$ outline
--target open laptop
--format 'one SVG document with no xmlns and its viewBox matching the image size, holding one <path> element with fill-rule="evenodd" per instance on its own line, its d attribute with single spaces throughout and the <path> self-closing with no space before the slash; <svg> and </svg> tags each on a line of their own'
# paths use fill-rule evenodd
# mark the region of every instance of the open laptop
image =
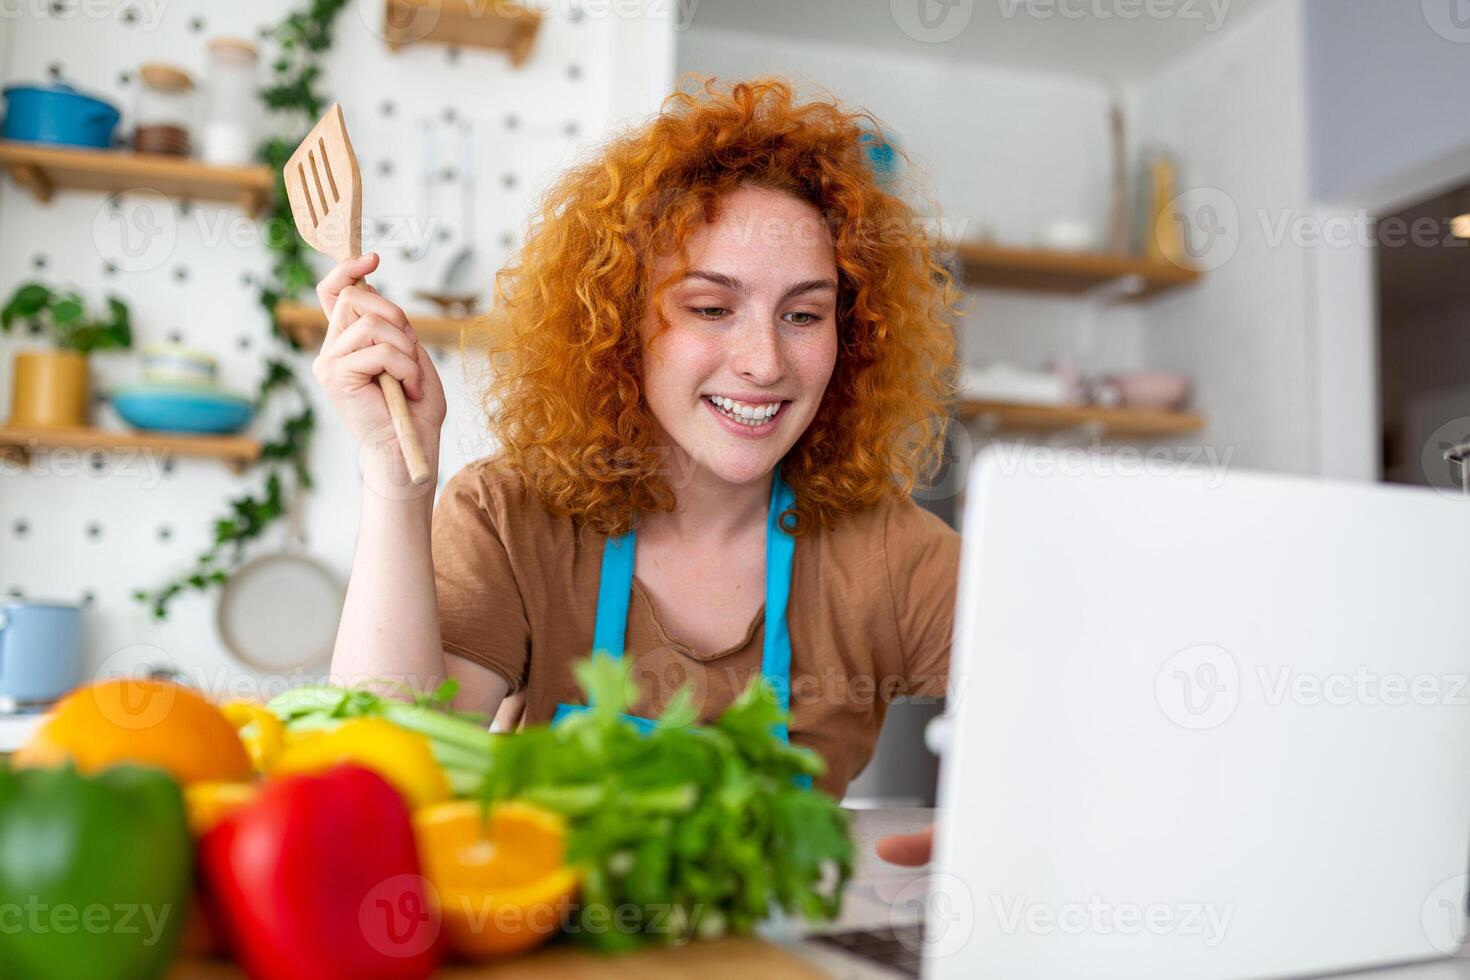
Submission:
<svg viewBox="0 0 1470 980">
<path fill-rule="evenodd" d="M 1464 933 L 1470 851 L 1470 501 L 1427 490 L 1156 465 L 1098 453 L 997 446 L 976 459 L 968 484 L 935 858 L 919 878 L 924 924 L 837 934 L 804 943 L 838 974 L 877 975 L 857 966 L 868 954 L 931 979 L 1291 977 L 1426 960 L 1454 953 Z"/>
</svg>

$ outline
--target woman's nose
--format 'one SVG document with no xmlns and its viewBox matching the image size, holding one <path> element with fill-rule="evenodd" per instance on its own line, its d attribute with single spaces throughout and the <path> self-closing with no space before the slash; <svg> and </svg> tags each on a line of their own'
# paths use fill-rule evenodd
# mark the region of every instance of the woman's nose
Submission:
<svg viewBox="0 0 1470 980">
<path fill-rule="evenodd" d="M 754 384 L 765 385 L 775 384 L 784 374 L 784 359 L 780 346 L 779 333 L 773 325 L 753 326 L 736 332 L 734 346 L 731 355 L 731 366 L 735 373 Z"/>
</svg>

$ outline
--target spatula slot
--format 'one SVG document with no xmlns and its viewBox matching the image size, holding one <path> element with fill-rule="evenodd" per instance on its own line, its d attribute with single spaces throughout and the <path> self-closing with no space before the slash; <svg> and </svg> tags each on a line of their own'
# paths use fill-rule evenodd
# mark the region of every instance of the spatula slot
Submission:
<svg viewBox="0 0 1470 980">
<path fill-rule="evenodd" d="M 320 176 L 315 151 L 308 151 L 308 160 L 311 164 L 312 174 L 320 202 L 322 214 L 325 216 L 330 213 L 330 207 L 325 194 Z"/>
<path fill-rule="evenodd" d="M 323 137 L 318 137 L 318 145 L 323 167 L 325 171 L 329 187 L 331 191 L 333 203 L 337 203 L 340 199 L 338 189 L 334 178 L 332 172 L 330 161 L 330 155 L 327 153 Z"/>
<path fill-rule="evenodd" d="M 317 228 L 319 224 L 315 208 L 312 202 L 308 187 L 303 163 L 298 162 L 297 166 L 299 175 L 300 185 L 300 197 L 304 200 L 307 205 L 313 229 Z"/>
</svg>

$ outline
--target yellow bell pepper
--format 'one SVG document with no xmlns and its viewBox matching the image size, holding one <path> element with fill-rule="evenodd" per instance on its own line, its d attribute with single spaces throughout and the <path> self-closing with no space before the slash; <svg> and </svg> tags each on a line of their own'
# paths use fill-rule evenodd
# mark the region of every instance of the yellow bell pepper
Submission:
<svg viewBox="0 0 1470 980">
<path fill-rule="evenodd" d="M 284 745 L 285 735 L 284 726 L 276 715 L 259 703 L 237 700 L 223 704 L 220 709 L 236 730 L 245 746 L 256 773 L 268 773 Z"/>
<path fill-rule="evenodd" d="M 310 733 L 290 740 L 276 758 L 271 771 L 272 775 L 322 771 L 342 763 L 355 763 L 374 770 L 397 789 L 412 809 L 450 799 L 451 792 L 449 780 L 433 754 L 431 742 L 423 735 L 399 727 L 381 718 L 363 717 L 347 721 L 335 729 Z"/>
</svg>

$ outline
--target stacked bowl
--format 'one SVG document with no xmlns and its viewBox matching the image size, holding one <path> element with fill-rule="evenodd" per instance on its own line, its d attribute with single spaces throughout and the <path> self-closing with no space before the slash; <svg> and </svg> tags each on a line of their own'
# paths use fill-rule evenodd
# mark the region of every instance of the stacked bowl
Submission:
<svg viewBox="0 0 1470 980">
<path fill-rule="evenodd" d="M 226 434 L 238 432 L 248 424 L 254 412 L 250 399 L 217 386 L 217 362 L 207 354 L 176 344 L 156 344 L 143 348 L 142 382 L 114 389 L 112 396 L 113 407 L 125 422 L 137 429 L 153 431 L 204 434 Z"/>
</svg>

